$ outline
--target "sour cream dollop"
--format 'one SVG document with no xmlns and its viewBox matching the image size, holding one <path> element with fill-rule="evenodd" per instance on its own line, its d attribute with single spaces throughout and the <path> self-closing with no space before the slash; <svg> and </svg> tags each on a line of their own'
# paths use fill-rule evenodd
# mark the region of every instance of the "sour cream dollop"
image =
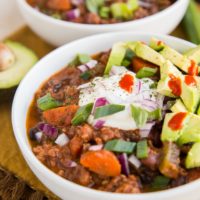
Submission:
<svg viewBox="0 0 200 200">
<path fill-rule="evenodd" d="M 95 120 L 93 114 L 90 115 L 88 119 L 88 123 L 94 126 L 97 120 L 101 120 L 105 121 L 104 126 L 107 126 L 117 128 L 124 130 L 134 130 L 138 128 L 132 116 L 131 109 L 131 104 L 138 106 L 149 111 L 152 111 L 159 108 L 162 108 L 163 104 L 163 96 L 157 92 L 155 88 L 152 88 L 154 81 L 148 78 L 137 79 L 135 73 L 128 70 L 124 67 L 117 67 L 112 68 L 110 76 L 106 77 L 96 77 L 90 82 L 83 85 L 79 86 L 80 91 L 79 100 L 79 106 L 83 106 L 89 103 L 95 103 L 96 100 L 103 97 L 111 104 L 118 104 L 126 106 L 124 110 L 111 115 L 106 116 Z M 120 84 L 124 77 L 128 76 L 129 78 L 132 77 L 131 90 L 127 91 L 127 89 L 123 88 L 121 84 Z"/>
</svg>

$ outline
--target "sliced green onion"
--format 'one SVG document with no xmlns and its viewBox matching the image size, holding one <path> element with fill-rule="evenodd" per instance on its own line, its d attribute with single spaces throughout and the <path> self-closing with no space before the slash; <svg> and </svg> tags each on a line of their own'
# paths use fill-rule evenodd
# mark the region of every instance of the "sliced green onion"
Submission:
<svg viewBox="0 0 200 200">
<path fill-rule="evenodd" d="M 135 53 L 129 48 L 126 50 L 125 59 L 131 61 L 135 55 Z"/>
<path fill-rule="evenodd" d="M 87 71 L 83 73 L 79 76 L 84 80 L 89 80 L 90 79 L 92 75 L 91 75 L 90 71 Z"/>
<path fill-rule="evenodd" d="M 62 105 L 62 103 L 53 98 L 52 97 L 50 93 L 47 93 L 46 95 L 42 97 L 37 100 L 37 105 L 40 110 L 44 111 L 54 108 L 58 107 Z"/>
<path fill-rule="evenodd" d="M 159 70 L 156 68 L 144 67 L 138 71 L 136 75 L 137 78 L 141 78 L 150 77 L 154 76 L 157 72 Z"/>
<path fill-rule="evenodd" d="M 167 187 L 170 181 L 170 179 L 164 176 L 156 176 L 152 184 L 151 185 L 152 189 L 156 189 L 155 190 L 159 189 L 163 189 Z"/>
<path fill-rule="evenodd" d="M 128 67 L 131 63 L 130 61 L 125 59 L 124 61 L 123 59 L 122 66 Z"/>
<path fill-rule="evenodd" d="M 138 9 L 139 5 L 138 0 L 128 0 L 127 5 L 129 9 L 129 10 L 134 11 L 137 9 Z"/>
<path fill-rule="evenodd" d="M 130 11 L 126 3 L 113 3 L 111 6 L 111 10 L 112 14 L 115 19 L 131 19 L 133 15 L 132 11 Z"/>
<path fill-rule="evenodd" d="M 110 8 L 108 7 L 101 7 L 100 12 L 99 10 L 99 14 L 101 17 L 106 19 L 109 18 L 110 10 Z"/>
<path fill-rule="evenodd" d="M 115 152 L 122 153 L 126 153 L 130 154 L 134 151 L 136 144 L 135 142 L 129 142 L 119 139 L 115 139 L 110 141 L 109 141 L 106 143 L 104 148 L 107 150 L 109 150 Z"/>
<path fill-rule="evenodd" d="M 86 105 L 79 108 L 71 122 L 73 126 L 74 125 L 78 125 L 86 121 L 87 121 L 88 118 L 91 112 L 93 107 L 93 103 L 90 103 Z"/>
<path fill-rule="evenodd" d="M 137 107 L 133 105 L 131 105 L 131 108 L 132 116 L 135 121 L 138 128 L 139 128 L 145 125 L 148 119 L 148 115 L 149 115 L 148 111 L 143 109 L 139 107 Z"/>
<path fill-rule="evenodd" d="M 105 0 L 86 0 L 86 6 L 89 11 L 93 13 L 98 13 L 98 9 L 102 6 L 104 5 Z"/>
<path fill-rule="evenodd" d="M 142 159 L 144 159 L 148 157 L 148 147 L 147 140 L 141 140 L 143 141 L 139 141 L 137 144 L 136 154 L 137 158 Z"/>
<path fill-rule="evenodd" d="M 113 104 L 109 104 L 104 106 L 98 107 L 97 106 L 94 116 L 95 119 L 110 115 L 111 115 L 118 112 L 122 111 L 126 108 L 125 107 L 124 105 Z"/>
<path fill-rule="evenodd" d="M 162 118 L 162 112 L 160 108 L 157 109 L 151 112 L 149 112 L 148 119 L 148 120 L 152 121 L 153 120 L 161 120 Z"/>
<path fill-rule="evenodd" d="M 75 65 L 75 66 L 80 64 L 84 64 L 90 61 L 91 59 L 91 57 L 89 55 L 85 54 L 77 54 L 77 55 L 70 63 L 70 65 Z"/>
</svg>

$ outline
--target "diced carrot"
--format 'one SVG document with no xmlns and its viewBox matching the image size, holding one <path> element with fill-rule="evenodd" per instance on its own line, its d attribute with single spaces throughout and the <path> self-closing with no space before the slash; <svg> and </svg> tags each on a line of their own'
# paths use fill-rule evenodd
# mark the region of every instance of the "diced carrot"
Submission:
<svg viewBox="0 0 200 200">
<path fill-rule="evenodd" d="M 71 123 L 71 121 L 75 114 L 78 109 L 78 106 L 76 105 L 70 105 L 68 106 L 60 107 L 48 110 L 43 112 L 43 117 L 46 122 L 51 124 L 54 125 L 62 126 L 63 125 L 70 125 Z"/>
<path fill-rule="evenodd" d="M 132 61 L 133 72 L 134 71 L 136 73 L 141 69 L 144 67 L 157 68 L 159 69 L 159 66 L 155 65 L 154 64 L 144 60 L 138 57 L 134 57 Z"/>
<path fill-rule="evenodd" d="M 72 8 L 70 0 L 48 0 L 47 5 L 48 8 L 56 10 L 65 10 L 63 11 L 70 10 Z"/>
<path fill-rule="evenodd" d="M 106 150 L 99 150 L 97 151 L 89 151 L 82 155 L 80 161 L 80 162 L 83 166 L 96 173 L 100 175 L 107 176 L 116 176 L 120 175 L 121 171 L 121 167 L 119 162 L 115 155 L 111 152 Z"/>
</svg>

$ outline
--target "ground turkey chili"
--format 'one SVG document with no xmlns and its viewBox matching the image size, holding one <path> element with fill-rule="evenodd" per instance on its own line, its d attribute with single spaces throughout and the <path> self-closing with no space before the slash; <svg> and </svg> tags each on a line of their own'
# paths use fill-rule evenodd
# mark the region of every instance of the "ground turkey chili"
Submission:
<svg viewBox="0 0 200 200">
<path fill-rule="evenodd" d="M 168 7 L 173 4 L 176 0 L 27 0 L 30 5 L 41 12 L 54 18 L 77 23 L 90 24 L 110 24 L 133 20 L 143 18 L 156 13 Z"/>
<path fill-rule="evenodd" d="M 72 62 L 66 67 L 45 81 L 36 93 L 27 115 L 27 131 L 33 152 L 41 162 L 54 172 L 68 180 L 87 187 L 99 190 L 120 193 L 139 193 L 172 188 L 188 183 L 200 177 L 200 162 L 195 157 L 195 150 L 199 148 L 199 141 L 187 137 L 187 123 L 196 126 L 193 120 L 200 120 L 199 116 L 195 114 L 196 110 L 191 112 L 182 93 L 174 93 L 171 76 L 173 70 L 173 78 L 180 80 L 180 86 L 184 82 L 187 72 L 179 71 L 172 60 L 165 59 L 164 49 L 169 46 L 153 38 L 149 46 L 142 42 L 115 43 L 112 49 L 106 52 L 102 52 L 92 56 L 85 54 L 78 54 Z M 190 84 L 180 89 L 184 92 L 187 87 L 196 91 L 197 77 L 194 76 L 195 84 Z M 160 83 L 167 81 L 164 88 L 160 89 Z M 200 130 L 198 124 L 195 130 Z M 187 63 L 189 58 L 185 58 Z M 170 83 L 170 88 L 167 83 Z"/>
</svg>

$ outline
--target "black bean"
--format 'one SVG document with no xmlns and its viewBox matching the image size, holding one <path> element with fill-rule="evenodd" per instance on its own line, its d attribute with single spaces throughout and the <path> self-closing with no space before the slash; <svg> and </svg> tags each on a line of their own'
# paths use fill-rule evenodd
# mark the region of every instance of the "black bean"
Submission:
<svg viewBox="0 0 200 200">
<path fill-rule="evenodd" d="M 39 131 L 38 128 L 34 127 L 30 129 L 29 134 L 30 139 L 34 141 L 37 140 L 35 136 L 35 134 Z"/>
</svg>

